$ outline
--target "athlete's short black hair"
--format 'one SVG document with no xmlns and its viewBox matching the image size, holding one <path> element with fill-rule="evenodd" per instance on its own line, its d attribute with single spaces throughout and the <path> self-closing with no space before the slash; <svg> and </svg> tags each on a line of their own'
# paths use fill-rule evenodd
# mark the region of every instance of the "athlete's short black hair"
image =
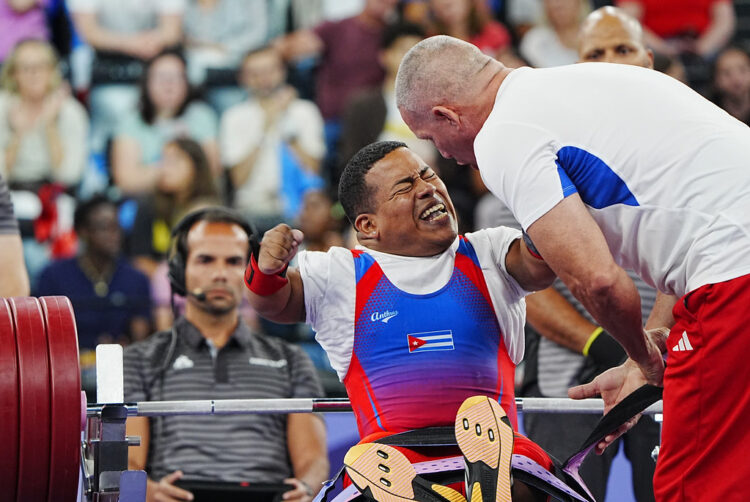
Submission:
<svg viewBox="0 0 750 502">
<path fill-rule="evenodd" d="M 397 141 L 379 141 L 368 145 L 359 150 L 349 161 L 343 171 L 339 181 L 338 194 L 339 199 L 349 220 L 353 225 L 358 215 L 372 210 L 372 188 L 367 185 L 365 178 L 367 173 L 375 163 L 397 148 L 406 147 L 405 143 Z"/>
</svg>

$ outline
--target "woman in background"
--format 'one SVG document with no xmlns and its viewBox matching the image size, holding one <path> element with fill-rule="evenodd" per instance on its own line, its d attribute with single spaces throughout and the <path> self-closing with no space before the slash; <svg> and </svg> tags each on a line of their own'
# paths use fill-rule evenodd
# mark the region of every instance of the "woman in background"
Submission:
<svg viewBox="0 0 750 502">
<path fill-rule="evenodd" d="M 188 137 L 200 143 L 204 150 L 213 173 L 219 174 L 218 146 L 216 141 L 218 128 L 217 117 L 208 105 L 194 99 L 194 93 L 187 80 L 185 59 L 178 49 L 168 49 L 157 55 L 147 64 L 141 84 L 139 109 L 125 117 L 119 127 L 112 146 L 112 173 L 115 185 L 127 195 L 140 196 L 152 194 L 160 178 L 159 166 L 164 145 L 174 138 Z"/>
<path fill-rule="evenodd" d="M 155 195 L 139 199 L 138 208 L 130 238 L 130 253 L 136 267 L 151 277 L 157 267 L 165 258 L 169 249 L 171 228 L 183 215 L 199 206 L 219 203 L 218 192 L 205 154 L 200 144 L 189 138 L 177 138 L 167 143 L 163 149 L 161 167 L 157 171 Z"/>
<path fill-rule="evenodd" d="M 543 0 L 546 22 L 533 27 L 524 36 L 519 46 L 520 55 L 534 67 L 549 67 L 576 63 L 578 59 L 577 45 L 580 26 L 588 11 L 589 6 L 587 0 Z"/>
<path fill-rule="evenodd" d="M 58 66 L 58 60 L 53 47 L 44 40 L 28 39 L 17 44 L 2 67 L 0 102 L 0 170 L 11 188 L 27 188 L 34 192 L 45 182 L 57 182 L 70 189 L 78 184 L 86 164 L 87 148 L 88 119 L 84 108 L 70 94 L 68 85 L 63 82 Z"/>
</svg>

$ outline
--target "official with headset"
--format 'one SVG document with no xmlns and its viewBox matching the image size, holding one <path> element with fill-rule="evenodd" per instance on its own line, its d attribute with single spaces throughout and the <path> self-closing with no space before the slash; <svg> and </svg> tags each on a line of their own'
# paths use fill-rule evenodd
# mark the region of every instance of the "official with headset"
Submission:
<svg viewBox="0 0 750 502">
<path fill-rule="evenodd" d="M 172 233 L 172 247 L 169 259 L 169 278 L 173 293 L 186 297 L 185 314 L 177 318 L 171 330 L 156 333 L 146 340 L 127 347 L 124 354 L 125 400 L 131 402 L 154 400 L 285 398 L 320 397 L 322 393 L 312 362 L 302 350 L 279 339 L 253 333 L 239 316 L 238 308 L 245 290 L 244 273 L 252 251 L 253 229 L 241 216 L 225 208 L 209 207 L 190 213 L 177 224 Z M 246 484 L 288 484 L 284 500 L 309 501 L 329 474 L 324 423 L 319 416 L 311 414 L 284 415 L 233 415 L 177 416 L 156 418 L 134 417 L 127 419 L 127 435 L 141 437 L 141 446 L 129 449 L 129 469 L 144 469 L 148 472 L 147 501 L 170 501 L 193 500 L 197 487 L 231 491 Z"/>
</svg>

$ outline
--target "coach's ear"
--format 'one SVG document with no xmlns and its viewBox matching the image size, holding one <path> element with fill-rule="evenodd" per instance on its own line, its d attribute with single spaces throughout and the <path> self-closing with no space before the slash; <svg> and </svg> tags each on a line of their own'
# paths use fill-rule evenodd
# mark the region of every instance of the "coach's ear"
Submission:
<svg viewBox="0 0 750 502">
<path fill-rule="evenodd" d="M 454 126 L 459 126 L 461 121 L 460 120 L 460 115 L 456 111 L 451 108 L 441 105 L 434 105 L 431 110 L 434 118 L 438 121 L 447 121 L 449 125 Z"/>
<path fill-rule="evenodd" d="M 375 215 L 371 213 L 360 213 L 355 220 L 354 225 L 357 232 L 358 238 L 360 241 L 377 239 L 378 235 L 378 230 L 377 219 Z"/>
</svg>

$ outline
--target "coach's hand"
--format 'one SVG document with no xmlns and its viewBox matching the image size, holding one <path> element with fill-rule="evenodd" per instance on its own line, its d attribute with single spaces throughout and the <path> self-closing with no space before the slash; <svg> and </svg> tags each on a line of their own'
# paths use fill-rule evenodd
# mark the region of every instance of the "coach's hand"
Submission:
<svg viewBox="0 0 750 502">
<path fill-rule="evenodd" d="M 286 224 L 280 224 L 265 233 L 261 243 L 260 251 L 258 257 L 258 269 L 264 274 L 271 275 L 282 271 L 295 256 L 302 241 L 305 235 L 299 230 L 293 229 Z"/>
<path fill-rule="evenodd" d="M 608 413 L 612 408 L 632 392 L 648 382 L 646 378 L 638 365 L 631 359 L 627 359 L 622 365 L 609 369 L 595 378 L 592 382 L 569 389 L 568 394 L 571 399 L 581 399 L 592 398 L 600 396 L 604 402 L 604 414 Z M 640 415 L 628 421 L 613 433 L 606 436 L 595 448 L 597 454 L 601 454 L 608 446 L 637 423 Z"/>
<path fill-rule="evenodd" d="M 146 498 L 147 502 L 171 502 L 192 501 L 194 497 L 192 493 L 176 486 L 172 484 L 183 476 L 182 471 L 174 471 L 158 481 L 148 479 L 147 484 L 147 494 Z"/>
</svg>

